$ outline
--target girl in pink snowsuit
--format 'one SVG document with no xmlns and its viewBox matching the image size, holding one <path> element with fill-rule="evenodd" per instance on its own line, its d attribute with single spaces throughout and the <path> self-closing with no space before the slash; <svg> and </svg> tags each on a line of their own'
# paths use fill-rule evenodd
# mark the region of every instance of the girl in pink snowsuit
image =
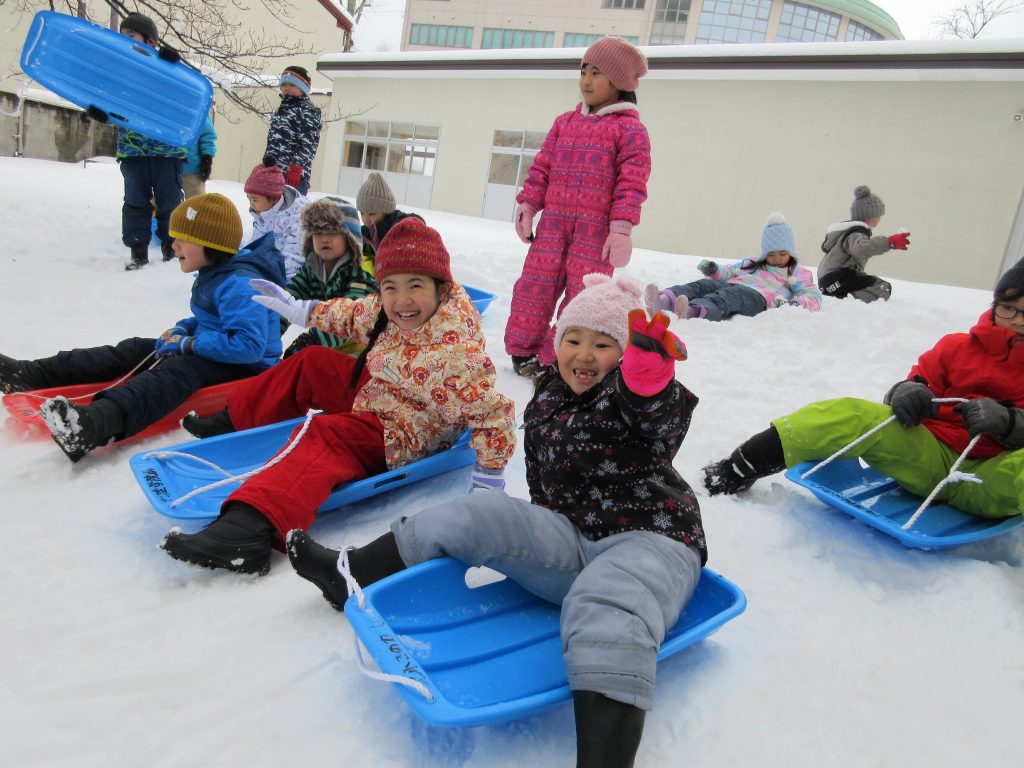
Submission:
<svg viewBox="0 0 1024 768">
<path fill-rule="evenodd" d="M 627 265 L 632 250 L 631 229 L 638 223 L 651 168 L 649 136 L 639 118 L 634 91 L 648 67 L 642 52 L 618 37 L 605 37 L 589 47 L 581 62 L 580 88 L 583 100 L 574 110 L 558 116 L 534 161 L 517 201 L 515 224 L 519 237 L 530 246 L 522 272 L 514 287 L 510 314 L 505 333 L 505 346 L 519 375 L 530 375 L 555 361 L 552 318 L 559 296 L 563 296 L 556 315 L 583 289 L 582 276 L 591 273 L 612 274 L 615 268 Z M 534 235 L 533 220 L 540 210 L 544 210 Z"/>
</svg>

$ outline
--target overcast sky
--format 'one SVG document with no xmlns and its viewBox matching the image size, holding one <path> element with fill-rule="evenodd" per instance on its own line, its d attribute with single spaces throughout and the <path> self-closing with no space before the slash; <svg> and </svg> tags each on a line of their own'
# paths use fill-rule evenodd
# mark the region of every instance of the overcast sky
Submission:
<svg viewBox="0 0 1024 768">
<path fill-rule="evenodd" d="M 383 43 L 391 52 L 400 50 L 402 19 L 406 0 L 373 0 L 371 8 L 366 12 L 356 34 L 357 50 L 364 52 L 375 52 Z M 957 5 L 971 0 L 880 0 L 874 4 L 893 16 L 907 40 L 936 39 L 939 35 L 932 25 L 934 18 L 944 15 Z M 982 33 L 982 37 L 1013 37 L 1024 38 L 1024 8 L 998 19 Z"/>
</svg>

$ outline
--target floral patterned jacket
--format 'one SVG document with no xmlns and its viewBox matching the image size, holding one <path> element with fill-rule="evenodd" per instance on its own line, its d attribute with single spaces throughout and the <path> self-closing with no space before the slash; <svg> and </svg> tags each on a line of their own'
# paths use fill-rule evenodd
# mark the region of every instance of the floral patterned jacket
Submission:
<svg viewBox="0 0 1024 768">
<path fill-rule="evenodd" d="M 538 393 L 524 411 L 527 480 L 532 502 L 564 515 L 592 540 L 628 531 L 647 531 L 662 534 L 696 548 L 706 563 L 707 553 L 699 506 L 692 490 L 671 464 L 686 434 L 697 398 L 675 379 L 659 394 L 646 398 L 628 390 L 618 369 L 596 385 L 578 396 L 556 374 Z"/>
<path fill-rule="evenodd" d="M 463 287 L 456 285 L 431 319 L 414 331 L 402 331 L 390 321 L 373 345 L 366 362 L 370 378 L 355 397 L 353 412 L 372 412 L 384 425 L 386 462 L 389 468 L 401 466 L 450 447 L 468 427 L 472 432 L 470 441 L 480 464 L 491 469 L 503 468 L 514 451 L 516 440 L 514 429 L 514 403 L 494 389 L 496 371 L 486 352 L 479 315 Z M 380 296 L 375 294 L 358 299 L 339 298 L 317 304 L 310 318 L 310 326 L 342 338 L 351 338 L 364 345 L 381 309 Z"/>
</svg>

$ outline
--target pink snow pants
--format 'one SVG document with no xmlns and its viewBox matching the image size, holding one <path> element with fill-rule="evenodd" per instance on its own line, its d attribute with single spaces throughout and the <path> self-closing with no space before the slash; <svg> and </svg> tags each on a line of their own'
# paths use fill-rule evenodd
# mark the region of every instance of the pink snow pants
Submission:
<svg viewBox="0 0 1024 768">
<path fill-rule="evenodd" d="M 262 374 L 247 380 L 230 394 L 228 407 L 232 422 L 239 429 L 247 429 L 305 415 L 311 407 L 325 412 L 313 417 L 306 432 L 288 455 L 280 462 L 245 481 L 225 502 L 240 501 L 253 506 L 273 523 L 282 540 L 292 528 L 308 529 L 316 517 L 317 511 L 336 486 L 386 471 L 382 423 L 371 413 L 351 414 L 352 403 L 358 388 L 347 387 L 355 364 L 354 357 L 320 346 L 311 346 L 277 364 Z M 358 385 L 363 385 L 369 376 L 364 369 Z M 293 439 L 301 426 L 292 433 Z"/>
<path fill-rule="evenodd" d="M 596 220 L 585 218 L 574 213 L 545 209 L 542 213 L 520 277 L 513 288 L 510 315 L 506 327 L 504 341 L 507 354 L 518 356 L 537 355 L 543 366 L 555 362 L 553 315 L 556 320 L 565 307 L 583 288 L 582 277 L 591 273 L 612 274 L 615 268 L 600 255 L 609 231 L 607 219 Z M 564 295 L 555 312 L 556 303 L 564 291 Z"/>
</svg>

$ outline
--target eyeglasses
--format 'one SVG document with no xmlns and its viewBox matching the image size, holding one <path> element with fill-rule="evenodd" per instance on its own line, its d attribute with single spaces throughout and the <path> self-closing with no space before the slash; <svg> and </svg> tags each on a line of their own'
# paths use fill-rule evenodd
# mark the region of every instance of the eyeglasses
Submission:
<svg viewBox="0 0 1024 768">
<path fill-rule="evenodd" d="M 1019 316 L 1024 316 L 1024 309 L 1020 309 L 1011 305 L 1002 303 L 996 303 L 994 306 L 994 312 L 995 316 L 1005 320 L 1012 320 Z"/>
</svg>

